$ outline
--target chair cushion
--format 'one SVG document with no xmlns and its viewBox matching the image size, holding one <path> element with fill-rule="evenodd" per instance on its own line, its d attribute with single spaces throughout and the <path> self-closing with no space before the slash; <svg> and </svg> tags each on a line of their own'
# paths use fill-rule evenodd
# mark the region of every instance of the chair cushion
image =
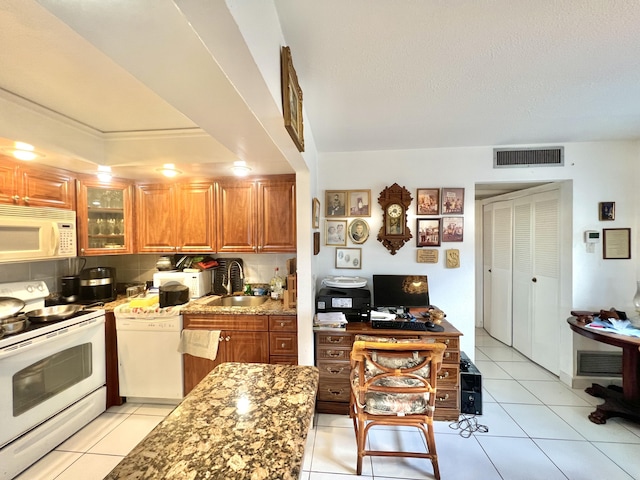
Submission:
<svg viewBox="0 0 640 480">
<path fill-rule="evenodd" d="M 365 396 L 365 402 L 364 411 L 371 414 L 382 415 L 395 415 L 402 414 L 406 415 L 415 414 L 425 414 L 428 410 L 428 393 L 422 394 L 399 394 L 376 392 L 368 392 Z"/>
</svg>

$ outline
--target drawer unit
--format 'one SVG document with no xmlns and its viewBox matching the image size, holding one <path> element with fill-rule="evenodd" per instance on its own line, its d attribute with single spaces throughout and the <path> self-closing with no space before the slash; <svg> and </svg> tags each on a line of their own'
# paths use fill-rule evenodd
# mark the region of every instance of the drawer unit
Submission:
<svg viewBox="0 0 640 480">
<path fill-rule="evenodd" d="M 444 343 L 447 347 L 444 354 L 442 367 L 438 374 L 435 420 L 454 421 L 458 419 L 460 411 L 460 392 L 459 365 L 460 357 L 459 336 L 462 334 L 446 321 L 444 322 L 445 332 L 423 334 L 409 331 L 387 330 L 372 329 L 369 323 L 348 323 L 346 330 L 341 331 L 319 330 L 315 331 L 315 348 L 316 364 L 320 373 L 319 388 L 317 400 L 317 411 L 323 413 L 348 414 L 350 385 L 349 384 L 350 362 L 349 358 L 355 335 L 366 335 L 403 338 L 422 338 L 428 341 Z"/>
<path fill-rule="evenodd" d="M 298 355 L 297 342 L 297 316 L 289 315 L 271 315 L 269 318 L 269 341 L 270 363 L 275 364 L 297 365 Z"/>
</svg>

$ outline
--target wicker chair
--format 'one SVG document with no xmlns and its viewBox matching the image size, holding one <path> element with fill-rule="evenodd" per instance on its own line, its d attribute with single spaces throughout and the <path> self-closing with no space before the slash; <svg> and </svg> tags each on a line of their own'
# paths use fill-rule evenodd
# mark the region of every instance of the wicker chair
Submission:
<svg viewBox="0 0 640 480">
<path fill-rule="evenodd" d="M 389 456 L 427 458 L 431 460 L 435 478 L 440 479 L 433 426 L 433 416 L 435 408 L 436 375 L 441 366 L 446 345 L 439 343 L 427 343 L 423 340 L 410 340 L 378 339 L 378 341 L 364 341 L 356 338 L 351 353 L 351 379 L 350 415 L 353 419 L 357 442 L 357 474 L 361 476 L 363 456 Z M 428 452 L 366 450 L 367 436 L 370 428 L 378 425 L 409 426 L 418 428 L 424 435 Z"/>
</svg>

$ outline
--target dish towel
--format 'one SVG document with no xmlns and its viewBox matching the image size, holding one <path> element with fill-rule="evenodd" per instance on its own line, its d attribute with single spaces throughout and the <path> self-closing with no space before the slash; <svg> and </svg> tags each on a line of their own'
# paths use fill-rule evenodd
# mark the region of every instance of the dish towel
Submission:
<svg viewBox="0 0 640 480">
<path fill-rule="evenodd" d="M 217 330 L 183 330 L 181 334 L 181 338 L 178 350 L 181 353 L 186 353 L 195 356 L 215 360 L 217 355 L 219 338 L 220 338 L 221 331 Z"/>
</svg>

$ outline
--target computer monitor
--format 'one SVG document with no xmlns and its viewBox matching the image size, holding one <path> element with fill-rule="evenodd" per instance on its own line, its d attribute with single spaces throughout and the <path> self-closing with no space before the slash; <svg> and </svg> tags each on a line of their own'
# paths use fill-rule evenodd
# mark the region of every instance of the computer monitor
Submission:
<svg viewBox="0 0 640 480">
<path fill-rule="evenodd" d="M 382 308 L 395 308 L 402 307 L 406 308 L 425 307 L 430 305 L 428 283 L 426 275 L 373 275 L 373 303 L 377 309 Z"/>
</svg>

